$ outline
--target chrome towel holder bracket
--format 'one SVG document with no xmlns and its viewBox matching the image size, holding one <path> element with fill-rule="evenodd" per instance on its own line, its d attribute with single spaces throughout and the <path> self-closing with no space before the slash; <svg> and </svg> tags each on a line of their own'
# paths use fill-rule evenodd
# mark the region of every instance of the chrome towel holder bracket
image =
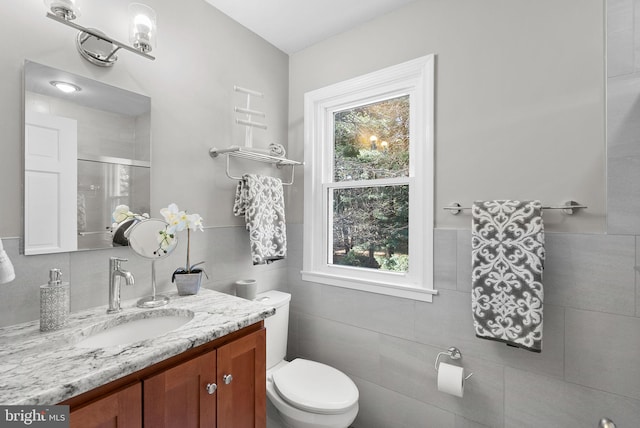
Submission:
<svg viewBox="0 0 640 428">
<path fill-rule="evenodd" d="M 223 149 L 213 148 L 209 149 L 209 154 L 212 158 L 216 158 L 220 155 L 226 155 L 226 169 L 225 171 L 228 178 L 236 180 L 242 179 L 242 176 L 235 176 L 230 173 L 230 165 L 229 158 L 232 157 L 242 158 L 264 163 L 272 164 L 279 168 L 286 166 L 291 166 L 291 174 L 290 179 L 287 183 L 283 181 L 283 185 L 292 185 L 294 181 L 294 177 L 295 167 L 304 165 L 303 162 L 296 161 L 285 158 L 269 155 L 260 151 L 259 149 L 254 149 L 235 146 Z"/>
</svg>

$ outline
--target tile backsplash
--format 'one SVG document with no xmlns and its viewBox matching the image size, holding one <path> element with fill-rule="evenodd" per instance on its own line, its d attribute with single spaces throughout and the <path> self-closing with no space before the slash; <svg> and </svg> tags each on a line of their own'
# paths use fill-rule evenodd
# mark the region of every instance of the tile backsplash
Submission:
<svg viewBox="0 0 640 428">
<path fill-rule="evenodd" d="M 39 286 L 47 282 L 50 268 L 61 268 L 65 282 L 69 280 L 71 289 L 71 312 L 108 303 L 108 277 L 109 257 L 116 256 L 129 259 L 123 265 L 124 269 L 133 272 L 135 279 L 135 286 L 121 286 L 122 299 L 126 300 L 151 295 L 151 262 L 136 255 L 127 247 L 33 256 L 19 255 L 20 238 L 3 238 L 4 247 L 15 268 L 16 278 L 12 283 L 0 285 L 0 327 L 39 318 Z M 250 257 L 248 236 L 244 227 L 229 227 L 225 228 L 207 228 L 204 233 L 191 240 L 191 261 L 206 260 L 205 268 L 209 278 L 203 280 L 203 287 L 234 294 L 233 283 L 238 279 L 254 278 L 258 280 L 259 291 L 277 288 L 286 290 L 287 260 L 267 265 L 253 266 Z M 158 293 L 176 288 L 170 281 L 172 271 L 185 264 L 186 239 L 180 242 L 172 255 L 156 262 L 156 270 Z"/>
</svg>

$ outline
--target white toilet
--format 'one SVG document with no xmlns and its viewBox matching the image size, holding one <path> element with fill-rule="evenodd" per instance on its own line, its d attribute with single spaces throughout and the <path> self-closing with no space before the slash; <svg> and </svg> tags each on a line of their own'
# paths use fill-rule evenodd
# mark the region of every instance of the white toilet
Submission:
<svg viewBox="0 0 640 428">
<path fill-rule="evenodd" d="M 324 364 L 299 358 L 287 363 L 285 359 L 287 344 L 290 294 L 273 290 L 257 295 L 255 300 L 276 308 L 276 314 L 264 320 L 267 331 L 266 336 L 267 396 L 278 412 L 282 421 L 287 428 L 347 428 L 356 418 L 359 408 L 358 403 L 359 393 L 357 387 L 349 377 L 337 369 Z"/>
</svg>

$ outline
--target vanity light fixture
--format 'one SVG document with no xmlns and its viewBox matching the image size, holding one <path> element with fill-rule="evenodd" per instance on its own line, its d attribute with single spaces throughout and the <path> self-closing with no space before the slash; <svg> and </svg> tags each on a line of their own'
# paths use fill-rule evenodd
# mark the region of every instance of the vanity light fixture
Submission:
<svg viewBox="0 0 640 428">
<path fill-rule="evenodd" d="M 155 46 L 156 30 L 156 15 L 152 8 L 139 3 L 132 3 L 129 7 L 129 12 L 131 16 L 130 31 L 130 40 L 133 46 L 129 46 L 110 37 L 98 30 L 81 26 L 71 21 L 79 16 L 79 0 L 43 0 L 48 9 L 47 17 L 80 31 L 76 38 L 76 45 L 79 52 L 84 58 L 96 65 L 106 67 L 112 66 L 117 60 L 116 52 L 122 49 L 135 53 L 151 60 L 156 58 L 148 54 Z"/>
<path fill-rule="evenodd" d="M 50 81 L 50 84 L 58 89 L 63 92 L 69 94 L 67 93 L 72 93 L 81 91 L 80 87 L 74 84 L 68 82 L 58 81 Z"/>
</svg>

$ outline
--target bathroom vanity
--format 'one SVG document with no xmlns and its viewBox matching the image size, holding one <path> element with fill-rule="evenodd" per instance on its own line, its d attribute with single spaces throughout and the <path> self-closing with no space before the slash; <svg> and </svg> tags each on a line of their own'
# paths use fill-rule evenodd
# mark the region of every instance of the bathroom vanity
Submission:
<svg viewBox="0 0 640 428">
<path fill-rule="evenodd" d="M 126 302 L 120 314 L 106 315 L 106 306 L 73 314 L 68 325 L 61 330 L 45 333 L 40 332 L 38 321 L 6 327 L 0 330 L 0 404 L 30 405 L 65 404 L 70 406 L 72 427 L 114 426 L 121 427 L 262 427 L 266 426 L 265 365 L 265 331 L 262 321 L 275 313 L 275 309 L 262 304 L 209 290 L 201 290 L 198 295 L 180 297 L 173 294 L 168 307 L 155 309 L 137 309 L 134 302 Z M 116 326 L 143 319 L 176 315 L 192 317 L 185 324 L 166 333 L 140 341 L 114 345 L 102 340 L 103 346 L 85 340 Z"/>
</svg>

